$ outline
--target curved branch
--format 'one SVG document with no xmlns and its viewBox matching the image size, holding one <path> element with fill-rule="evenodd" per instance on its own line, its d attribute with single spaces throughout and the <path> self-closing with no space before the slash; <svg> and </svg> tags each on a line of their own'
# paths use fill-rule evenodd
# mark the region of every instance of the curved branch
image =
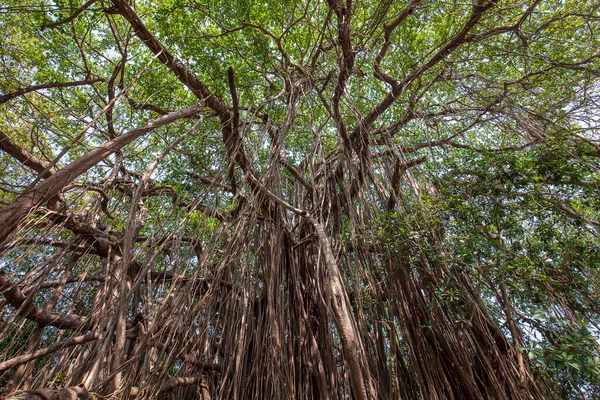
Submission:
<svg viewBox="0 0 600 400">
<path fill-rule="evenodd" d="M 8 276 L 4 271 L 0 270 L 0 291 L 3 295 L 9 304 L 17 309 L 17 315 L 21 316 L 37 323 L 42 326 L 53 326 L 61 329 L 78 330 L 88 330 L 90 327 L 90 319 L 76 315 L 65 315 L 53 312 L 46 312 L 41 308 L 32 304 L 31 300 L 24 295 L 18 287 Z"/>
<path fill-rule="evenodd" d="M 66 348 L 75 346 L 97 340 L 101 337 L 96 333 L 74 337 L 38 350 L 30 353 L 21 355 L 6 361 L 0 363 L 0 372 L 28 362 L 48 355 Z"/>
<path fill-rule="evenodd" d="M 92 191 L 96 192 L 100 194 L 102 198 L 100 205 L 102 210 L 110 219 L 114 219 L 114 216 L 109 212 L 108 207 L 109 197 L 104 190 L 98 187 L 92 186 L 88 186 L 81 184 L 73 184 L 64 188 L 62 192 L 65 192 L 79 187 L 84 189 L 84 191 Z"/>
<path fill-rule="evenodd" d="M 39 90 L 45 89 L 71 87 L 88 85 L 99 82 L 104 81 L 97 77 L 96 79 L 88 79 L 79 81 L 67 82 L 57 82 L 28 86 L 6 94 L 1 96 L 0 97 L 0 105 L 22 95 Z"/>
<path fill-rule="evenodd" d="M 63 388 L 43 388 L 34 390 L 14 392 L 6 397 L 6 400 L 69 400 L 86 399 L 94 398 L 93 393 L 88 392 L 85 388 L 77 386 Z M 167 380 L 162 383 L 157 390 L 157 394 L 168 392 L 178 387 L 185 386 L 202 385 L 202 377 L 179 377 Z M 153 393 L 152 386 L 141 390 L 137 387 L 131 387 L 129 394 L 130 397 L 135 398 L 147 392 Z"/>
<path fill-rule="evenodd" d="M 39 30 L 43 31 L 49 28 L 54 28 L 67 23 L 73 20 L 80 14 L 92 5 L 98 1 L 99 0 L 90 0 L 84 4 L 79 8 L 74 11 L 70 16 L 64 19 L 51 23 L 42 25 Z"/>
</svg>

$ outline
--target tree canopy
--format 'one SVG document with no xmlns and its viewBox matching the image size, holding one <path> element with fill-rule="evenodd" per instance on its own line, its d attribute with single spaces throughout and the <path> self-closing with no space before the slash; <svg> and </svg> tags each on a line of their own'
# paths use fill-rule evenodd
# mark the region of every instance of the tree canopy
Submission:
<svg viewBox="0 0 600 400">
<path fill-rule="evenodd" d="M 568 0 L 476 0 L 461 2 L 430 0 L 283 0 L 278 2 L 195 0 L 4 0 L 0 7 L 0 277 L 0 395 L 10 399 L 172 398 L 193 399 L 584 399 L 600 397 L 600 84 L 600 2 Z"/>
</svg>

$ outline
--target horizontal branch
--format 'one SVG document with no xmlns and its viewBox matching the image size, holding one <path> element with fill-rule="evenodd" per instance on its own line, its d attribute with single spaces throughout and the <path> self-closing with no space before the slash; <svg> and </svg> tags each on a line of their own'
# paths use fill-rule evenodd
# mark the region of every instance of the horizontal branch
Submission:
<svg viewBox="0 0 600 400">
<path fill-rule="evenodd" d="M 222 364 L 213 363 L 202 361 L 196 356 L 192 354 L 183 354 L 176 357 L 187 363 L 191 364 L 205 372 L 209 371 L 222 372 L 223 368 Z M 150 346 L 157 348 L 163 352 L 169 352 L 170 350 L 168 346 L 163 343 L 155 343 Z"/>
<path fill-rule="evenodd" d="M 152 270 L 148 271 L 151 280 L 163 282 L 168 282 L 174 284 L 186 284 L 190 282 L 207 287 L 209 285 L 217 283 L 212 277 L 191 277 L 169 271 L 162 271 Z M 69 277 L 66 281 L 58 280 L 52 280 L 46 281 L 36 286 L 22 289 L 24 296 L 28 296 L 32 290 L 39 289 L 45 289 L 55 287 L 63 284 L 67 284 L 89 282 L 105 282 L 108 278 L 104 275 L 97 275 L 75 276 Z M 223 280 L 218 280 L 218 284 L 225 288 L 239 290 L 232 282 Z"/>
<path fill-rule="evenodd" d="M 85 388 L 77 386 L 63 388 L 43 388 L 27 391 L 21 391 L 10 394 L 6 397 L 6 400 L 66 400 L 89 399 L 96 398 L 93 393 L 88 392 Z M 185 386 L 189 386 L 202 384 L 202 377 L 177 377 L 165 381 L 161 383 L 156 392 L 154 391 L 152 386 L 141 389 L 137 387 L 130 388 L 129 397 L 135 398 L 140 396 L 144 398 L 146 393 L 153 393 L 158 394 L 168 392 L 178 387 Z"/>
<path fill-rule="evenodd" d="M 158 394 L 168 392 L 178 387 L 185 386 L 189 386 L 201 384 L 202 380 L 202 377 L 179 377 L 167 380 L 162 383 L 158 389 Z M 152 387 L 148 387 L 141 390 L 136 387 L 132 387 L 129 393 L 130 397 L 134 398 L 139 396 L 146 397 L 149 393 L 153 393 Z"/>
<path fill-rule="evenodd" d="M 442 139 L 440 140 L 427 142 L 412 146 L 401 146 L 400 149 L 405 153 L 412 153 L 425 148 L 449 146 L 451 147 L 470 150 L 479 153 L 490 153 L 501 154 L 510 151 L 517 151 L 524 150 L 525 148 L 533 146 L 539 143 L 539 141 L 533 141 L 517 146 L 513 146 L 501 148 L 480 149 L 470 145 L 457 142 L 450 139 Z"/>
<path fill-rule="evenodd" d="M 74 387 L 60 388 L 44 388 L 26 391 L 20 391 L 9 394 L 4 400 L 71 400 L 84 399 L 88 400 L 94 397 L 84 388 L 75 386 Z"/>
<path fill-rule="evenodd" d="M 66 348 L 75 346 L 97 340 L 99 339 L 99 335 L 95 333 L 74 337 L 38 350 L 30 353 L 21 355 L 6 361 L 0 363 L 0 372 L 28 362 L 48 355 Z"/>
<path fill-rule="evenodd" d="M 217 187 L 225 190 L 229 192 L 233 191 L 232 187 L 223 183 L 218 182 L 214 180 L 207 178 L 204 177 L 196 173 L 192 172 L 187 172 L 188 176 L 198 181 L 207 185 Z"/>
<path fill-rule="evenodd" d="M 32 92 L 45 89 L 56 88 L 60 88 L 81 86 L 88 85 L 99 82 L 104 80 L 97 78 L 95 79 L 88 79 L 79 81 L 65 82 L 55 82 L 36 85 L 29 86 L 21 88 L 7 94 L 0 96 L 0 105 L 22 95 Z"/>
<path fill-rule="evenodd" d="M 90 319 L 73 314 L 65 315 L 53 312 L 48 312 L 39 307 L 34 305 L 30 299 L 22 293 L 17 284 L 12 281 L 4 271 L 0 270 L 0 292 L 4 296 L 8 303 L 17 309 L 17 315 L 21 316 L 37 323 L 42 326 L 53 326 L 61 329 L 80 330 L 88 330 L 90 327 Z"/>
</svg>

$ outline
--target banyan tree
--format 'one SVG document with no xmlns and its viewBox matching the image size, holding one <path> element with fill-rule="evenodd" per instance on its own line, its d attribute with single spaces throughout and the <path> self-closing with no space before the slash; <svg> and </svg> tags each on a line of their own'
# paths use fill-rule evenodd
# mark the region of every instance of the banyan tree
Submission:
<svg viewBox="0 0 600 400">
<path fill-rule="evenodd" d="M 0 394 L 7 399 L 513 399 L 595 398 L 600 395 L 600 191 L 600 3 L 596 0 L 472 0 L 459 2 L 432 0 L 291 0 L 273 1 L 229 0 L 4 0 L 0 4 Z"/>
</svg>

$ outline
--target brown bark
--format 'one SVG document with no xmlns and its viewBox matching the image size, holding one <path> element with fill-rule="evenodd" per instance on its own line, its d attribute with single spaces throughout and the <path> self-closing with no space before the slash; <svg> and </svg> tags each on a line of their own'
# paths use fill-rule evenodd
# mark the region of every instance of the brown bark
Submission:
<svg viewBox="0 0 600 400">
<path fill-rule="evenodd" d="M 37 323 L 42 326 L 52 326 L 63 329 L 76 330 L 84 330 L 90 328 L 90 322 L 88 318 L 83 317 L 76 315 L 65 315 L 53 312 L 46 312 L 41 308 L 32 304 L 31 300 L 23 294 L 16 284 L 7 276 L 5 272 L 0 270 L 0 291 L 9 303 L 17 309 L 17 313 L 21 316 Z"/>
<path fill-rule="evenodd" d="M 45 388 L 28 391 L 11 393 L 4 400 L 80 400 L 78 399 L 86 400 L 91 398 L 91 395 L 84 388 L 78 387 L 70 387 L 66 388 Z"/>
<path fill-rule="evenodd" d="M 350 369 L 350 379 L 353 390 L 353 394 L 357 399 L 364 400 L 377 397 L 377 391 L 370 375 L 363 344 L 350 308 L 344 284 L 340 279 L 341 274 L 326 233 L 321 223 L 305 211 L 291 205 L 273 194 L 251 175 L 247 175 L 257 187 L 275 203 L 293 212 L 309 221 L 315 229 L 324 258 L 327 271 L 325 275 L 327 282 L 327 286 L 332 296 L 332 303 L 337 327 L 340 333 L 344 357 Z"/>
<path fill-rule="evenodd" d="M 443 60 L 451 53 L 467 41 L 468 35 L 472 28 L 476 26 L 483 16 L 485 12 L 494 6 L 495 1 L 475 0 L 472 12 L 470 17 L 459 32 L 441 49 L 425 63 L 396 85 L 388 95 L 375 107 L 368 113 L 352 132 L 351 139 L 356 142 L 361 136 L 366 134 L 376 119 L 391 107 L 397 98 L 408 88 L 410 84 L 416 80 L 427 71 Z"/>
<path fill-rule="evenodd" d="M 68 82 L 55 82 L 36 85 L 29 86 L 21 88 L 15 91 L 8 93 L 4 95 L 0 96 L 0 104 L 7 102 L 25 94 L 40 90 L 54 88 L 59 88 L 81 86 L 93 84 L 101 81 L 101 79 L 85 79 L 87 80 Z"/>
<path fill-rule="evenodd" d="M 233 129 L 234 118 L 225 103 L 211 92 L 204 82 L 200 80 L 197 76 L 169 51 L 147 28 L 132 6 L 125 0 L 112 0 L 116 7 L 133 28 L 138 37 L 157 57 L 197 98 L 206 103 L 208 107 L 215 111 L 221 121 L 223 138 L 227 151 L 229 162 L 233 164 L 235 160 L 245 172 L 250 171 L 252 167 L 250 160 L 244 151 L 242 141 L 238 131 Z"/>
<path fill-rule="evenodd" d="M 92 333 L 71 338 L 44 348 L 42 348 L 30 353 L 21 355 L 6 361 L 0 363 L 0 372 L 28 362 L 48 355 L 64 349 L 93 341 L 99 338 L 98 334 Z"/>
<path fill-rule="evenodd" d="M 2 132 L 0 132 L 0 149 L 1 149 L 24 165 L 41 174 L 42 178 L 48 178 L 53 174 L 53 170 L 47 170 L 45 163 L 26 150 L 16 144 L 7 136 Z"/>
<path fill-rule="evenodd" d="M 37 207 L 55 196 L 67 185 L 96 164 L 141 136 L 155 129 L 202 110 L 200 106 L 195 106 L 170 113 L 122 135 L 88 152 L 84 156 L 61 169 L 31 190 L 24 193 L 17 200 L 0 211 L 0 246 L 4 243 L 12 233 L 16 231 L 28 215 Z"/>
</svg>

